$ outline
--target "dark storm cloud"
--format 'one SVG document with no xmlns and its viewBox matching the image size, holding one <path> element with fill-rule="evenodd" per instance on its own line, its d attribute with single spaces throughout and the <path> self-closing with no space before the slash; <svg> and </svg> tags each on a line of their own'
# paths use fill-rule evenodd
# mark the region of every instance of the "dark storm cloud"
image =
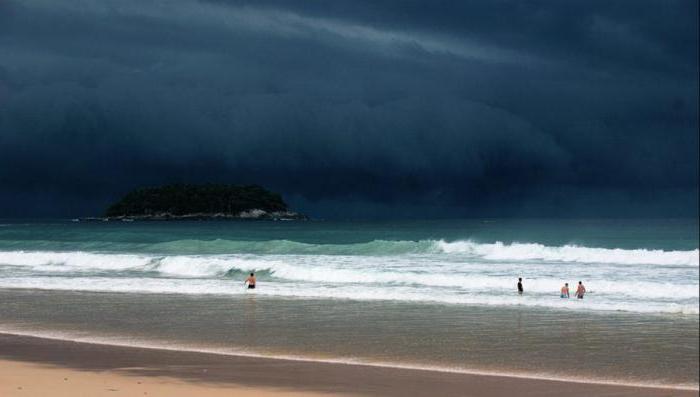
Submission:
<svg viewBox="0 0 700 397">
<path fill-rule="evenodd" d="M 355 216 L 397 215 L 688 215 L 697 213 L 698 144 L 697 1 L 616 3 L 598 2 L 349 2 L 141 1 L 101 2 L 93 0 L 0 2 L 0 216 L 41 214 L 70 215 L 97 211 L 109 201 L 130 188 L 146 184 L 211 181 L 261 184 L 279 191 L 300 208 L 322 216 L 338 216 L 338 208 Z"/>
</svg>

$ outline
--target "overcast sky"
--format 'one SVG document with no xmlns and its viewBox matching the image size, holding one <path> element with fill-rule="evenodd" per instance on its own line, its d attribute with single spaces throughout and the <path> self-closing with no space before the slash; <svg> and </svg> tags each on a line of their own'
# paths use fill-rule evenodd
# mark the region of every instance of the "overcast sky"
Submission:
<svg viewBox="0 0 700 397">
<path fill-rule="evenodd" d="M 256 183 L 279 192 L 297 209 L 321 218 L 488 216 L 696 216 L 698 195 L 698 1 L 602 1 L 376 1 L 299 1 L 1 0 L 0 5 L 0 217 L 80 216 L 100 214 L 107 204 L 132 188 L 174 182 Z"/>
</svg>

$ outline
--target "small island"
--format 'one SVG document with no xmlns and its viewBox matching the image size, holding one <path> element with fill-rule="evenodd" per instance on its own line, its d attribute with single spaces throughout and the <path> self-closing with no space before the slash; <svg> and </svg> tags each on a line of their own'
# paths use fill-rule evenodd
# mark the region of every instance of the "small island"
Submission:
<svg viewBox="0 0 700 397">
<path fill-rule="evenodd" d="M 142 188 L 131 191 L 107 209 L 103 218 L 84 218 L 80 220 L 124 221 L 147 220 L 220 220 L 230 219 L 243 220 L 251 219 L 264 220 L 307 220 L 306 216 L 289 210 L 287 205 L 279 194 L 267 190 L 256 185 L 205 184 L 201 185 L 173 184 L 157 187 Z"/>
</svg>

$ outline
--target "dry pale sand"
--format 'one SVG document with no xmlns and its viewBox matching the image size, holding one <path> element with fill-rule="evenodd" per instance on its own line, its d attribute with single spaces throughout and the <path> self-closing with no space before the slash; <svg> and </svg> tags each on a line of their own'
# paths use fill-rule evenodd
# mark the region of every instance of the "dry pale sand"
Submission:
<svg viewBox="0 0 700 397">
<path fill-rule="evenodd" d="M 263 358 L 230 356 L 212 354 L 81 343 L 6 334 L 0 334 L 0 396 L 167 396 L 299 396 L 346 395 L 406 397 L 413 396 L 517 396 L 521 397 L 548 396 L 586 397 L 595 396 L 673 397 L 699 396 L 697 391 L 580 383 L 509 377 L 460 374 L 434 371 L 295 361 Z"/>
<path fill-rule="evenodd" d="M 205 397 L 229 397 L 233 396 L 246 397 L 274 397 L 331 396 L 332 394 L 303 391 L 294 391 L 261 387 L 248 387 L 232 384 L 214 384 L 187 382 L 176 378 L 161 376 L 136 376 L 116 370 L 104 371 L 85 371 L 50 365 L 44 365 L 4 360 L 0 360 L 0 396 L 7 397 L 51 396 L 56 397 L 117 397 L 121 396 L 182 397 L 200 396 Z"/>
</svg>

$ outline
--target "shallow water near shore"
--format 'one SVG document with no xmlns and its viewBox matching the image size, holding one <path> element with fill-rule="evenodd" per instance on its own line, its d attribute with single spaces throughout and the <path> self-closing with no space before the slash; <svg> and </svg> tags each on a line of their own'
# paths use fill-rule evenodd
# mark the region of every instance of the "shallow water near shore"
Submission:
<svg viewBox="0 0 700 397">
<path fill-rule="evenodd" d="M 248 354 L 323 360 L 484 372 L 599 382 L 698 387 L 698 317 L 693 315 L 634 315 L 627 313 L 581 313 L 523 307 L 494 309 L 486 307 L 365 301 L 282 299 L 251 294 L 244 296 L 201 296 L 13 290 L 1 290 L 0 331 L 86 341 L 214 352 L 225 354 Z"/>
<path fill-rule="evenodd" d="M 698 223 L 694 220 L 489 220 L 373 222 L 225 222 L 82 223 L 62 222 L 0 223 L 0 330 L 72 339 L 188 349 L 433 368 L 584 380 L 698 387 Z M 582 279 L 590 292 L 584 300 L 558 298 L 563 281 L 573 285 Z M 260 287 L 250 294 L 241 283 L 250 270 L 257 273 Z M 517 277 L 524 277 L 525 295 L 515 293 Z"/>
</svg>

